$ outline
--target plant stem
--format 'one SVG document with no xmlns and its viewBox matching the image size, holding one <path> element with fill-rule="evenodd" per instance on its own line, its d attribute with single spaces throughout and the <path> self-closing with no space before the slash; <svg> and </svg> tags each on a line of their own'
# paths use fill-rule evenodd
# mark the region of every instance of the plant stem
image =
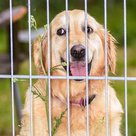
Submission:
<svg viewBox="0 0 136 136">
<path fill-rule="evenodd" d="M 48 130 L 49 133 L 49 116 L 48 107 L 48 103 L 45 103 L 46 114 L 47 116 L 46 115 L 47 118 Z M 48 80 L 46 78 L 46 97 L 48 98 Z M 48 101 L 48 99 L 46 100 Z"/>
<path fill-rule="evenodd" d="M 66 114 L 67 109 L 67 107 L 61 114 L 59 118 L 56 118 L 55 116 L 54 120 L 53 124 L 54 122 L 52 132 L 52 136 L 54 136 L 54 135 L 56 132 L 62 121 L 62 117 L 63 119 L 65 112 Z"/>
</svg>

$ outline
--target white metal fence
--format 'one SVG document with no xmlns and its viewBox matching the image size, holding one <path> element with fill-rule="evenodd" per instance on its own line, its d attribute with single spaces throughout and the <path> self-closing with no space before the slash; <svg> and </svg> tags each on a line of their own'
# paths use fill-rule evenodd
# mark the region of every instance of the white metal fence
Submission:
<svg viewBox="0 0 136 136">
<path fill-rule="evenodd" d="M 29 79 L 29 85 L 31 89 L 32 87 L 32 79 L 40 79 L 38 78 L 44 79 L 48 79 L 49 93 L 49 120 L 50 136 L 52 135 L 51 132 L 52 127 L 51 120 L 51 90 L 50 92 L 51 84 L 51 79 L 66 79 L 67 81 L 67 92 L 68 100 L 67 98 L 68 112 L 68 136 L 70 136 L 70 105 L 69 100 L 70 102 L 69 95 L 70 97 L 69 92 L 70 91 L 69 84 L 69 80 L 77 78 L 76 79 L 81 78 L 86 80 L 86 88 L 87 108 L 87 113 L 86 111 L 87 117 L 87 127 L 86 132 L 87 130 L 87 135 L 89 136 L 91 132 L 89 132 L 89 119 L 88 100 L 88 80 L 105 80 L 106 86 L 106 91 L 105 89 L 106 98 L 105 96 L 106 101 L 105 106 L 106 104 L 106 136 L 108 136 L 108 111 L 108 80 L 117 80 L 124 81 L 125 85 L 125 99 L 124 97 L 125 103 L 125 136 L 128 136 L 128 116 L 127 97 L 127 81 L 136 81 L 136 77 L 128 77 L 127 74 L 127 36 L 126 23 L 127 25 L 126 18 L 126 0 L 124 0 L 124 61 L 124 76 L 122 77 L 116 77 L 108 76 L 107 53 L 107 4 L 107 0 L 104 0 L 104 18 L 105 38 L 105 76 L 103 77 L 92 76 L 88 76 L 87 72 L 85 77 L 79 77 L 69 76 L 69 63 L 68 65 L 69 59 L 69 55 L 68 51 L 69 45 L 68 41 L 69 37 L 68 32 L 68 21 L 69 23 L 68 16 L 68 0 L 65 0 L 66 20 L 66 33 L 67 43 L 66 41 L 67 47 L 67 74 L 64 78 L 64 76 L 51 76 L 50 71 L 50 61 L 48 61 L 48 76 L 34 75 L 32 75 L 32 51 L 31 46 L 32 48 L 31 37 L 31 26 L 30 22 L 31 8 L 31 2 L 33 1 L 28 0 L 28 15 L 29 43 L 29 75 L 14 75 L 13 70 L 14 72 L 13 65 L 13 38 L 12 9 L 12 0 L 9 1 L 10 5 L 10 49 L 11 57 L 10 55 L 11 61 L 11 74 L 9 75 L 0 75 L 0 78 L 11 79 L 12 105 L 12 135 L 15 136 L 15 120 L 14 101 L 14 91 L 13 82 L 14 78 L 18 78 Z M 48 39 L 48 47 L 49 45 L 48 52 L 48 60 L 50 60 L 50 53 L 49 55 L 50 49 L 50 29 L 49 24 L 50 20 L 49 19 L 50 13 L 49 4 L 49 0 L 47 0 L 47 9 L 46 7 L 47 13 L 47 19 Z M 33 117 L 32 108 L 33 110 L 32 101 L 32 94 L 30 91 L 30 101 L 31 99 L 30 107 L 30 111 L 31 119 L 30 117 L 31 130 L 30 135 L 33 136 Z M 85 32 L 86 38 L 87 36 L 87 0 L 84 0 L 85 21 Z M 86 71 L 87 71 L 88 68 L 87 61 L 87 56 L 89 55 L 86 55 Z M 86 39 L 86 48 L 88 48 L 87 38 Z M 86 49 L 86 54 L 88 53 Z"/>
</svg>

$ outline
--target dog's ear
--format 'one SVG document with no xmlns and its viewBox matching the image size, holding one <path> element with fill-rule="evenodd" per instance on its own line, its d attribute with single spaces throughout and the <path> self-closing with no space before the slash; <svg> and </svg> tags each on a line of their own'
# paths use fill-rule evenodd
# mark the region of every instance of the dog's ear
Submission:
<svg viewBox="0 0 136 136">
<path fill-rule="evenodd" d="M 114 74 L 115 74 L 116 64 L 116 47 L 115 43 L 117 43 L 114 37 L 109 33 L 108 34 L 108 60 L 109 70 Z"/>
<path fill-rule="evenodd" d="M 36 71 L 37 70 L 39 74 L 44 74 L 44 72 L 46 68 L 46 65 L 47 61 L 46 63 L 47 51 L 47 32 L 45 32 L 45 34 L 41 36 L 41 34 L 35 41 L 34 39 L 33 48 L 33 55 L 34 63 L 36 67 Z"/>
<path fill-rule="evenodd" d="M 115 44 L 117 43 L 114 37 L 108 32 L 107 37 L 108 52 L 107 56 L 108 58 L 108 65 L 109 71 L 110 71 L 114 74 L 115 74 L 116 64 L 116 45 Z M 104 50 L 105 50 L 105 43 L 104 40 L 105 42 L 104 37 L 105 39 L 104 33 L 104 29 L 101 29 L 98 33 L 100 36 L 101 37 Z"/>
</svg>

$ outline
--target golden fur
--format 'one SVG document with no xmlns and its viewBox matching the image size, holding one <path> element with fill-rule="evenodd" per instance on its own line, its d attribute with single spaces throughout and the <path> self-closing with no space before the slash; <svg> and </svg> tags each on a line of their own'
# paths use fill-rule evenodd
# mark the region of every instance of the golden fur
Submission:
<svg viewBox="0 0 136 136">
<path fill-rule="evenodd" d="M 89 106 L 89 120 L 90 136 L 106 136 L 106 127 L 105 122 L 106 118 L 105 105 L 105 80 L 89 80 L 89 96 L 96 93 L 96 96 Z M 92 60 L 92 64 L 91 69 L 89 75 L 94 76 L 105 76 L 104 51 L 104 31 L 103 26 L 98 23 L 94 18 L 88 15 L 88 24 L 93 28 L 93 32 L 88 35 L 88 61 Z M 56 16 L 53 20 L 50 25 L 51 32 L 51 67 L 61 64 L 60 57 L 63 57 L 66 61 L 66 36 L 57 36 L 56 32 L 58 28 L 66 28 L 66 20 L 65 11 Z M 52 79 L 51 82 L 52 108 L 52 121 L 55 117 L 59 117 L 64 110 L 66 109 L 67 105 L 67 81 L 63 79 L 64 80 Z M 85 32 L 82 31 L 81 26 L 84 26 L 84 11 L 80 10 L 72 10 L 68 12 L 69 16 L 69 48 L 71 49 L 73 45 L 80 44 L 85 45 Z M 109 113 L 109 136 L 121 136 L 120 128 L 121 120 L 121 116 L 123 112 L 122 107 L 119 101 L 113 88 L 108 84 L 109 100 Z M 33 118 L 34 136 L 48 136 L 48 130 L 46 117 L 45 106 L 44 102 L 39 98 L 33 97 Z M 70 104 L 70 116 L 71 136 L 86 136 L 86 107 L 84 108 L 78 105 Z M 34 51 L 33 55 L 35 64 L 39 74 L 43 75 L 43 73 L 40 58 L 41 54 L 39 46 L 42 46 L 42 58 L 45 69 L 48 70 L 48 61 L 47 52 L 48 48 L 47 41 L 47 32 L 46 30 L 44 39 L 40 45 L 38 40 L 33 44 Z M 85 81 L 80 81 L 70 80 L 70 100 L 74 101 L 78 101 L 80 98 L 84 98 L 86 95 L 86 90 Z M 26 96 L 25 106 L 24 106 L 22 122 L 22 127 L 20 133 L 21 136 L 30 136 L 30 106 L 29 91 L 28 89 Z M 108 32 L 107 44 L 108 42 L 108 70 L 115 74 L 116 56 L 115 45 L 115 41 L 113 37 Z M 67 113 L 66 113 L 55 135 L 56 136 L 67 136 Z M 34 84 L 42 94 L 45 95 L 45 89 L 46 87 L 45 80 L 40 79 Z M 62 76 L 66 76 L 66 71 L 56 70 L 51 75 Z M 64 68 L 61 65 L 60 68 Z"/>
</svg>

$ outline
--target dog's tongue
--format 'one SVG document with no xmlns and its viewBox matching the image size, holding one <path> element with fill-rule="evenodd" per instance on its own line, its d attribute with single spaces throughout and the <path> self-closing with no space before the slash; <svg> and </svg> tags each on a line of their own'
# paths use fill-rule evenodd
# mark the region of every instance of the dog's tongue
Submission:
<svg viewBox="0 0 136 136">
<path fill-rule="evenodd" d="M 70 64 L 70 69 L 72 76 L 85 76 L 86 74 L 86 66 L 85 62 L 75 62 Z"/>
</svg>

